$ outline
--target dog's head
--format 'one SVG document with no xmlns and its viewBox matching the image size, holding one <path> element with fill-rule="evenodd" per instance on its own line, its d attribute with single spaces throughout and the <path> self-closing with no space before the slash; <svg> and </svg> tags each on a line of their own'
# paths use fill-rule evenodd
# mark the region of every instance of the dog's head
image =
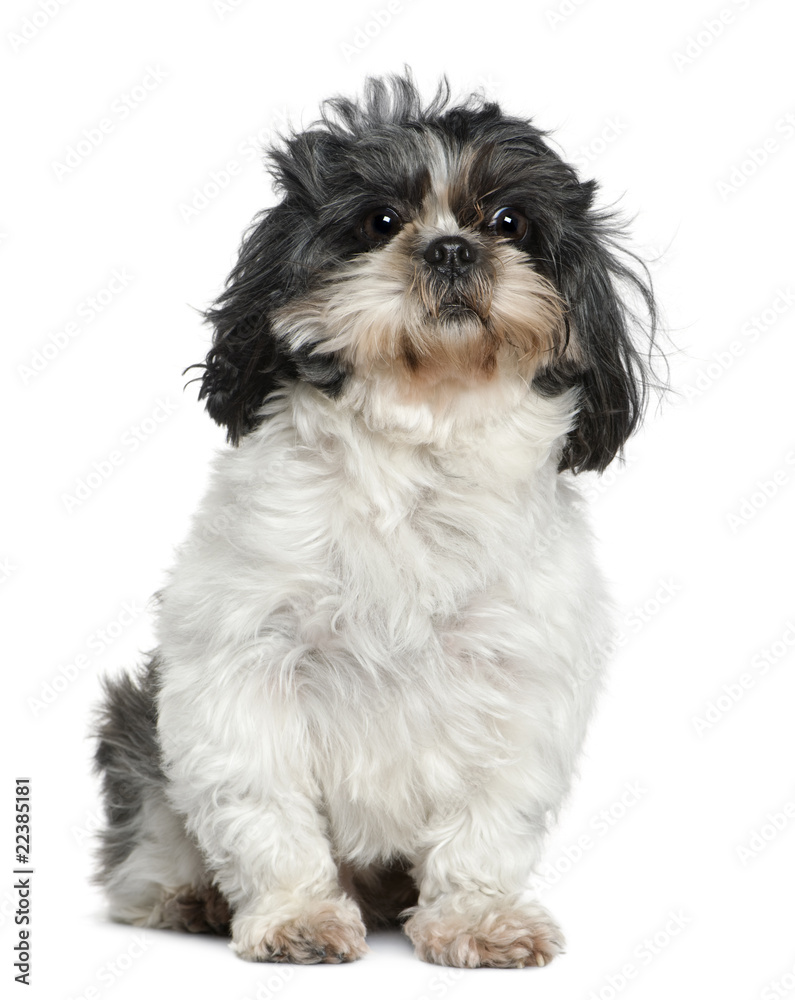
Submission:
<svg viewBox="0 0 795 1000">
<path fill-rule="evenodd" d="M 580 471 L 607 467 L 639 420 L 646 391 L 645 366 L 632 338 L 634 319 L 620 293 L 629 289 L 643 304 L 653 332 L 655 307 L 648 285 L 616 255 L 618 231 L 611 218 L 593 208 L 595 182 L 582 182 L 529 121 L 504 115 L 498 106 L 475 98 L 451 107 L 446 83 L 425 107 L 409 76 L 369 80 L 361 103 L 340 98 L 325 102 L 322 121 L 271 151 L 272 170 L 283 200 L 254 221 L 222 296 L 207 314 L 216 331 L 205 363 L 200 396 L 234 443 L 264 420 L 269 396 L 294 379 L 306 381 L 332 397 L 345 393 L 347 384 L 388 379 L 410 398 L 422 398 L 445 387 L 521 380 L 547 395 L 578 387 L 579 413 L 564 450 L 560 467 Z"/>
</svg>

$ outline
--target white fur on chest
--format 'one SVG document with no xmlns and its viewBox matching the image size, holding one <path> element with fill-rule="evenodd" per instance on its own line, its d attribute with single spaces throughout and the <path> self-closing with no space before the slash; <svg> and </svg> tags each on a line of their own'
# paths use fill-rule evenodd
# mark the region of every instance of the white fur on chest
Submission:
<svg viewBox="0 0 795 1000">
<path fill-rule="evenodd" d="M 324 811 L 338 854 L 363 860 L 412 850 L 429 826 L 460 805 L 475 786 L 487 783 L 556 807 L 587 721 L 594 677 L 583 670 L 605 636 L 601 581 L 592 566 L 589 540 L 571 488 L 556 473 L 560 443 L 569 426 L 572 400 L 529 396 L 492 420 L 437 422 L 433 441 L 421 425 L 385 432 L 378 414 L 356 412 L 298 386 L 276 413 L 236 449 L 220 456 L 212 486 L 164 593 L 160 626 L 164 668 L 160 731 L 167 757 L 171 733 L 205 732 L 191 758 L 211 757 L 219 744 L 240 746 L 240 759 L 228 770 L 245 788 L 277 789 L 291 772 Z M 222 726 L 234 717 L 238 742 Z"/>
</svg>

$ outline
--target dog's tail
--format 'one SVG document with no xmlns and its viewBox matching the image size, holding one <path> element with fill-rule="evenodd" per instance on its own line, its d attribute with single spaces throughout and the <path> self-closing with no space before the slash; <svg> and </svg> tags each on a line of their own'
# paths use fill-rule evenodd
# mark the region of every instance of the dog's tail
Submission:
<svg viewBox="0 0 795 1000">
<path fill-rule="evenodd" d="M 101 775 L 107 825 L 100 835 L 99 864 L 96 881 L 104 885 L 110 881 L 116 869 L 129 857 L 139 839 L 141 814 L 150 798 L 164 792 L 165 777 L 161 768 L 157 728 L 158 659 L 155 653 L 137 675 L 122 674 L 114 678 L 103 678 L 104 698 L 99 710 L 95 730 L 98 742 L 94 758 L 94 770 Z"/>
</svg>

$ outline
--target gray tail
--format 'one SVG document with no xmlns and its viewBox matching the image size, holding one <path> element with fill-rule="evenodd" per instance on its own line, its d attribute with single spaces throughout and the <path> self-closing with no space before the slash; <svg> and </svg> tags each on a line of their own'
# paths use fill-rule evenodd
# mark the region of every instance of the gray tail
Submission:
<svg viewBox="0 0 795 1000">
<path fill-rule="evenodd" d="M 139 827 L 139 816 L 145 801 L 164 789 L 165 777 L 161 766 L 157 727 L 158 656 L 156 652 L 135 675 L 122 674 L 117 677 L 103 679 L 105 698 L 100 708 L 94 730 L 98 743 L 94 758 L 94 769 L 102 777 L 102 791 L 107 823 L 100 836 L 96 882 L 106 885 L 113 872 L 129 856 L 136 844 Z"/>
</svg>

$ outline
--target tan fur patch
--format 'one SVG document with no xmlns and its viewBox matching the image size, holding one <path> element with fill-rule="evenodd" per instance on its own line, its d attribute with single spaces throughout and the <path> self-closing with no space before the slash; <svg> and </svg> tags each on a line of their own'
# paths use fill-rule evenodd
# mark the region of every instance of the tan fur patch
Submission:
<svg viewBox="0 0 795 1000">
<path fill-rule="evenodd" d="M 563 949 L 563 938 L 558 928 L 541 907 L 536 907 L 536 914 L 519 910 L 491 911 L 476 919 L 458 914 L 441 918 L 433 911 L 418 909 L 405 924 L 405 931 L 414 944 L 419 957 L 426 961 L 442 965 L 464 968 L 482 967 L 517 968 L 546 965 Z"/>
<path fill-rule="evenodd" d="M 244 958 L 255 961 L 288 962 L 303 964 L 337 964 L 354 960 L 363 956 L 368 950 L 365 940 L 366 927 L 350 906 L 343 906 L 333 900 L 320 900 L 310 905 L 300 914 L 279 924 L 265 928 L 257 944 L 252 947 L 238 948 L 238 953 Z"/>
</svg>

